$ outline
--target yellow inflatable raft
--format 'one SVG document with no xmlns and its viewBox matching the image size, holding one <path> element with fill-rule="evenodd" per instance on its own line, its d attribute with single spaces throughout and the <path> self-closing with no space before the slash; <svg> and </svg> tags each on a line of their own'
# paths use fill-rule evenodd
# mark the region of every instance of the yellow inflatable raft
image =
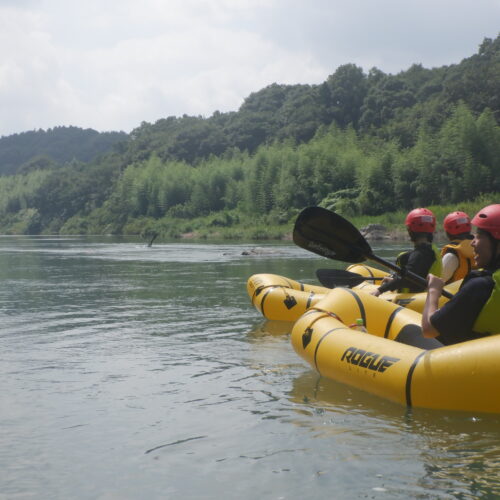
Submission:
<svg viewBox="0 0 500 500">
<path fill-rule="evenodd" d="M 295 321 L 308 309 L 324 297 L 331 289 L 320 286 L 301 283 L 285 277 L 273 274 L 254 274 L 247 280 L 247 291 L 252 303 L 262 314 L 266 318 L 270 320 L 287 321 Z M 421 312 L 425 303 L 426 293 L 408 293 L 386 292 L 380 298 L 403 306 Z M 368 266 L 352 265 L 347 270 L 367 276 L 378 276 L 387 275 L 382 271 Z M 377 287 L 370 282 L 366 281 L 352 289 L 362 290 L 368 293 Z M 459 281 L 446 287 L 452 294 L 458 290 Z M 441 296 L 440 306 L 449 299 Z"/>
<path fill-rule="evenodd" d="M 335 288 L 297 320 L 292 330 L 291 339 L 295 351 L 323 376 L 347 384 L 410 407 L 500 413 L 500 397 L 497 386 L 500 378 L 500 364 L 497 359 L 500 348 L 500 336 L 493 336 L 450 346 L 428 350 L 403 343 L 422 339 L 419 327 L 422 318 L 417 312 L 380 299 L 364 292 L 345 288 Z M 369 333 L 361 332 L 348 327 L 361 317 Z"/>
<path fill-rule="evenodd" d="M 266 318 L 270 320 L 287 321 L 295 321 L 310 307 L 315 304 L 327 294 L 329 289 L 319 286 L 305 284 L 274 274 L 255 274 L 248 279 L 247 284 L 247 291 L 252 303 L 262 314 Z"/>
<path fill-rule="evenodd" d="M 380 295 L 380 298 L 408 308 L 421 313 L 425 304 L 426 296 L 426 292 L 416 293 L 386 292 Z M 388 276 L 390 274 L 373 267 L 361 264 L 353 264 L 345 269 L 351 272 L 367 277 L 383 277 Z M 353 288 L 356 290 L 362 290 L 369 293 L 379 286 L 370 281 L 366 281 Z M 458 290 L 463 280 L 459 280 L 446 286 L 445 289 L 454 295 Z M 439 307 L 449 300 L 441 295 L 439 302 Z"/>
</svg>

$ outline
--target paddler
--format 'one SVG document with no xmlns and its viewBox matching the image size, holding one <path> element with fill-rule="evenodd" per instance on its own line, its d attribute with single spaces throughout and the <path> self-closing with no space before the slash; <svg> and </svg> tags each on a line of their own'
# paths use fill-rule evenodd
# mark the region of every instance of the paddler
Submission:
<svg viewBox="0 0 500 500">
<path fill-rule="evenodd" d="M 408 213 L 405 220 L 405 224 L 410 238 L 414 245 L 414 249 L 401 253 L 397 258 L 396 263 L 399 267 L 425 278 L 430 272 L 440 277 L 442 268 L 441 256 L 437 247 L 432 243 L 436 225 L 436 218 L 431 210 L 424 208 L 416 208 Z M 417 285 L 410 281 L 406 280 L 403 276 L 396 275 L 389 278 L 385 278 L 380 287 L 371 294 L 377 296 L 387 291 L 399 290 L 401 292 L 420 292 L 424 290 L 424 287 Z"/>
<path fill-rule="evenodd" d="M 444 284 L 444 280 L 432 274 L 428 276 L 428 293 L 422 317 L 422 329 L 424 337 L 435 337 L 444 344 L 449 345 L 490 335 L 500 333 L 500 204 L 492 204 L 479 211 L 471 221 L 476 228 L 474 238 L 471 243 L 474 253 L 475 264 L 480 269 L 471 271 L 465 278 L 459 290 L 451 300 L 438 309 L 438 301 Z"/>
<path fill-rule="evenodd" d="M 473 256 L 473 249 L 471 244 L 473 239 L 471 232 L 471 222 L 469 216 L 464 212 L 458 210 L 447 215 L 443 222 L 443 226 L 449 241 L 441 250 L 442 262 L 443 267 L 441 276 L 446 284 L 462 279 L 472 270 L 477 268 Z"/>
</svg>

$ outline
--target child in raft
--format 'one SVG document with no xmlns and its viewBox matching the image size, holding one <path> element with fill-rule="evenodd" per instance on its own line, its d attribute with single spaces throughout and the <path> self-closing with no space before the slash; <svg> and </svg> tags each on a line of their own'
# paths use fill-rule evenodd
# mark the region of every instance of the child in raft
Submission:
<svg viewBox="0 0 500 500">
<path fill-rule="evenodd" d="M 414 245 L 414 249 L 402 253 L 397 257 L 396 264 L 401 267 L 418 275 L 425 279 L 429 272 L 441 277 L 442 265 L 440 252 L 432 242 L 436 226 L 436 219 L 432 211 L 426 208 L 416 208 L 408 213 L 405 220 L 405 224 L 410 238 Z M 398 290 L 402 292 L 421 292 L 425 287 L 417 285 L 401 276 L 396 275 L 389 278 L 385 278 L 378 289 L 372 292 L 372 295 L 378 296 L 387 291 Z"/>
<path fill-rule="evenodd" d="M 446 284 L 462 279 L 472 270 L 477 268 L 473 256 L 473 249 L 471 244 L 473 239 L 471 232 L 471 222 L 469 217 L 465 212 L 455 211 L 447 215 L 443 222 L 443 226 L 449 241 L 441 250 L 442 262 L 442 278 Z"/>
<path fill-rule="evenodd" d="M 422 316 L 422 331 L 425 338 L 435 338 L 445 345 L 449 345 L 490 335 L 500 333 L 500 204 L 493 204 L 484 208 L 477 213 L 471 222 L 477 228 L 471 244 L 474 251 L 474 257 L 475 263 L 479 270 L 471 271 L 465 278 L 459 290 L 452 299 L 438 310 L 438 303 L 445 281 L 431 273 L 428 277 L 428 292 Z"/>
</svg>

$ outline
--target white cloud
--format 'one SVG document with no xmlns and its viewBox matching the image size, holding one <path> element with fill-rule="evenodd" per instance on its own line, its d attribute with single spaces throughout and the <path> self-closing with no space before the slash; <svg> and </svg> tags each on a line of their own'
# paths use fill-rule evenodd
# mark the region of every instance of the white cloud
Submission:
<svg viewBox="0 0 500 500">
<path fill-rule="evenodd" d="M 73 125 L 101 130 L 131 130 L 145 120 L 151 122 L 170 115 L 209 115 L 214 111 L 236 110 L 245 97 L 271 83 L 320 83 L 340 65 L 350 62 L 360 65 L 366 70 L 374 65 L 387 72 L 397 72 L 418 61 L 428 66 L 453 63 L 474 53 L 485 36 L 496 37 L 489 19 L 499 12 L 498 0 L 478 0 L 470 7 L 460 0 L 436 2 L 423 0 L 417 4 L 392 0 L 368 1 L 310 0 L 187 0 L 101 1 L 69 2 L 62 0 L 16 3 L 0 0 L 0 135 L 60 125 Z"/>
</svg>

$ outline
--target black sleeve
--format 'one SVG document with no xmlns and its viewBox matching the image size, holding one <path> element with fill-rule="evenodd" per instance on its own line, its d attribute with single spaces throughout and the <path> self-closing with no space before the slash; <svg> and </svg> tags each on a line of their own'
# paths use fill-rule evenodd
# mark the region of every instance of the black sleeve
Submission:
<svg viewBox="0 0 500 500">
<path fill-rule="evenodd" d="M 482 276 L 467 281 L 452 299 L 432 315 L 431 322 L 434 327 L 439 333 L 438 340 L 447 345 L 474 339 L 483 336 L 473 332 L 473 326 L 481 310 L 491 294 L 494 284 L 493 279 L 489 276 Z"/>
</svg>

